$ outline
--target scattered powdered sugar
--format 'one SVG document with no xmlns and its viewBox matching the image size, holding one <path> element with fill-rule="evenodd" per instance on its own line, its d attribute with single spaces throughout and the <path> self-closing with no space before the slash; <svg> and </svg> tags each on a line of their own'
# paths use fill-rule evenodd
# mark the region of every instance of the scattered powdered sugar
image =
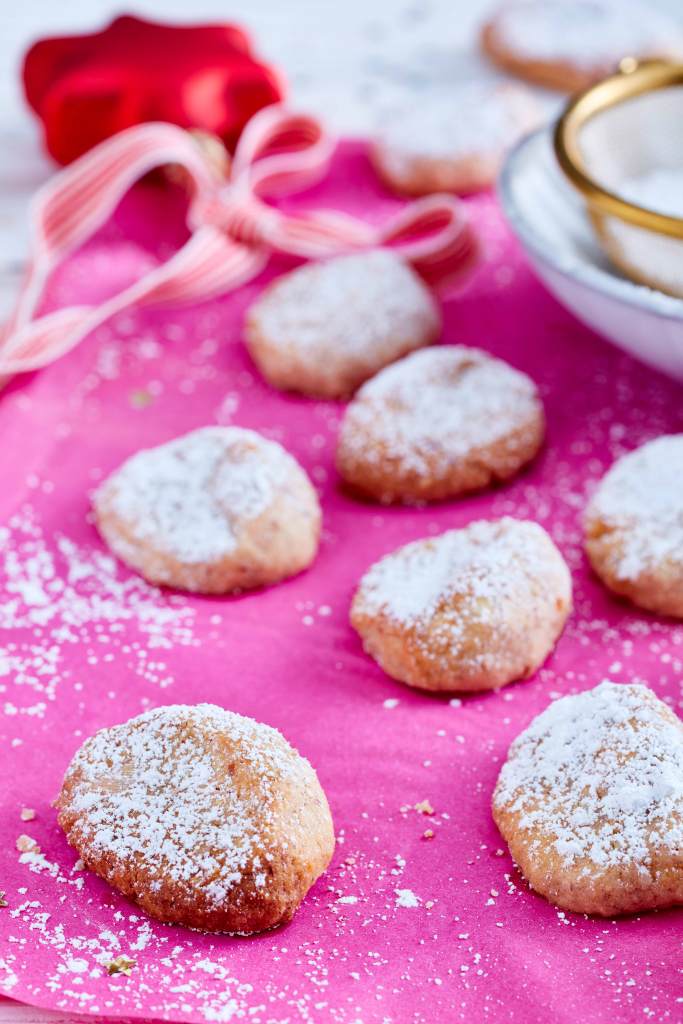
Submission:
<svg viewBox="0 0 683 1024">
<path fill-rule="evenodd" d="M 127 865 L 202 893 L 211 905 L 219 906 L 232 888 L 241 881 L 244 867 L 259 868 L 254 849 L 275 849 L 279 841 L 273 830 L 275 805 L 281 785 L 308 781 L 313 775 L 310 765 L 289 746 L 277 730 L 208 703 L 193 706 L 174 705 L 151 710 L 126 723 L 94 734 L 76 754 L 68 771 L 59 806 L 72 824 L 78 845 L 99 856 L 108 855 Z M 248 772 L 248 782 L 235 783 L 220 754 L 221 750 L 241 764 L 240 779 Z M 262 885 L 266 885 L 269 876 L 266 864 L 262 873 Z"/>
<path fill-rule="evenodd" d="M 59 865 L 55 862 L 49 861 L 41 851 L 37 848 L 28 850 L 22 852 L 19 858 L 20 863 L 28 866 L 29 870 L 35 873 L 39 873 L 46 872 L 53 877 L 59 876 Z"/>
<path fill-rule="evenodd" d="M 403 173 L 415 158 L 454 159 L 473 156 L 496 157 L 538 121 L 536 104 L 526 89 L 512 85 L 471 80 L 431 96 L 428 104 L 409 104 L 384 113 L 377 137 L 383 165 L 390 171 Z"/>
<path fill-rule="evenodd" d="M 683 723 L 646 687 L 605 682 L 592 690 L 555 701 L 513 743 L 500 775 L 494 799 L 495 807 L 520 814 L 519 827 L 541 835 L 532 841 L 532 849 L 551 843 L 567 864 L 584 857 L 600 868 L 636 862 L 645 873 L 657 850 L 679 851 L 683 842 Z"/>
<path fill-rule="evenodd" d="M 434 333 L 440 321 L 440 315 L 433 297 L 414 272 L 394 253 L 388 250 L 378 249 L 306 265 L 282 277 L 258 301 L 249 314 L 251 323 L 271 344 L 303 351 L 309 355 L 326 354 L 332 357 L 339 351 L 362 355 L 368 350 L 401 349 L 401 339 L 420 341 L 425 333 Z"/>
<path fill-rule="evenodd" d="M 260 515 L 269 505 L 288 474 L 297 463 L 278 443 L 267 440 L 253 431 L 235 427 L 205 427 L 157 447 L 141 451 L 130 458 L 108 478 L 96 493 L 94 500 L 97 510 L 108 509 L 123 520 L 137 542 L 148 543 L 187 564 L 210 562 L 230 553 L 237 547 L 241 524 Z M 117 553 L 125 554 L 129 541 L 116 535 Z"/>
<path fill-rule="evenodd" d="M 295 925 L 244 942 L 158 925 L 82 869 L 64 882 L 20 864 L 12 839 L 27 826 L 66 875 L 75 858 L 57 833 L 48 803 L 55 793 L 47 771 L 33 793 L 23 781 L 28 765 L 46 762 L 42 727 L 52 728 L 51 747 L 63 762 L 79 715 L 70 685 L 61 685 L 48 722 L 26 721 L 24 746 L 7 750 L 2 771 L 20 778 L 0 888 L 7 890 L 8 907 L 1 910 L 0 991 L 71 1016 L 80 1008 L 94 1018 L 273 1021 L 346 1024 L 371 1018 L 462 1021 L 509 1018 L 512 1002 L 533 1012 L 559 984 L 567 995 L 566 1017 L 580 1017 L 588 999 L 618 1020 L 680 1021 L 676 981 L 679 913 L 657 914 L 615 925 L 570 914 L 562 917 L 528 894 L 491 829 L 488 801 L 492 773 L 507 743 L 556 692 L 574 692 L 616 672 L 628 680 L 645 677 L 681 710 L 683 626 L 605 602 L 601 585 L 585 572 L 580 521 L 589 482 L 626 450 L 659 433 L 681 429 L 676 387 L 599 342 L 541 296 L 487 197 L 474 201 L 486 251 L 494 261 L 475 285 L 476 301 L 448 305 L 464 337 L 475 338 L 482 317 L 508 325 L 495 342 L 501 352 L 523 349 L 553 407 L 552 442 L 534 472 L 482 498 L 418 511 L 355 505 L 348 533 L 342 531 L 350 505 L 334 492 L 331 456 L 338 412 L 326 403 L 290 403 L 271 392 L 262 411 L 265 420 L 281 422 L 279 401 L 286 402 L 288 431 L 322 431 L 329 442 L 319 457 L 328 477 L 329 530 L 338 552 L 351 546 L 354 564 L 305 578 L 264 598 L 268 630 L 282 624 L 290 648 L 281 652 L 282 674 L 252 673 L 251 645 L 227 655 L 204 631 L 205 610 L 222 612 L 216 631 L 228 645 L 262 615 L 262 598 L 221 602 L 181 598 L 192 613 L 158 632 L 161 643 L 190 642 L 194 631 L 203 639 L 207 673 L 186 673 L 189 649 L 175 651 L 169 665 L 177 680 L 173 701 L 197 700 L 195 677 L 215 704 L 235 701 L 263 719 L 258 707 L 280 700 L 279 718 L 300 735 L 327 774 L 344 842 L 323 881 L 310 892 Z M 346 596 L 363 560 L 413 537 L 447 529 L 471 515 L 520 515 L 549 525 L 575 567 L 578 608 L 559 657 L 527 683 L 486 699 L 464 699 L 458 709 L 406 692 L 388 718 L 381 699 L 397 691 L 378 677 L 371 695 L 357 646 L 340 635 Z M 221 344 L 218 356 L 199 368 L 186 358 L 201 310 L 187 312 L 188 344 L 167 340 L 165 316 L 154 327 L 164 351 L 156 368 L 166 390 L 155 402 L 184 429 L 222 401 L 227 372 L 250 408 L 264 397 L 260 382 L 248 383 L 239 346 Z M 113 651 L 126 715 L 137 713 L 136 694 L 149 694 L 107 621 L 91 621 L 81 629 L 109 641 L 92 645 L 95 655 Z M 79 405 L 72 444 L 99 418 L 115 426 L 127 384 L 127 338 L 121 339 L 121 384 L 89 393 L 84 411 Z M 323 634 L 298 637 L 287 612 L 302 598 L 334 607 Z M 325 753 L 335 729 L 349 738 L 369 773 L 355 786 Z M 224 300 L 208 307 L 214 333 L 223 340 L 239 336 L 238 314 Z M 70 527 L 36 495 L 42 528 L 61 574 L 65 570 L 48 523 L 67 535 Z M 23 412 L 23 387 L 3 394 L 3 407 L 28 427 L 47 395 L 38 389 L 33 411 Z M 96 595 L 136 580 L 111 560 L 113 580 L 92 583 Z M 131 978 L 107 976 L 106 964 L 121 955 L 138 961 Z M 82 496 L 62 472 L 54 477 L 68 507 L 80 509 Z M 30 380 L 44 387 L 51 374 L 61 410 L 64 361 Z M 180 598 L 142 587 L 159 611 L 181 611 Z M 397 810 L 427 797 L 434 801 L 438 820 Z M 106 664 L 87 671 L 93 700 L 108 684 Z M 422 901 L 409 911 L 396 905 L 396 886 L 410 888 Z M 139 640 L 148 663 L 155 637 L 139 636 L 132 620 L 122 630 Z M 22 826 L 17 812 L 24 802 L 38 807 L 37 823 Z M 190 375 L 197 384 L 196 404 L 176 402 Z M 535 313 L 537 332 L 524 339 L 522 310 Z M 89 973 L 70 973 L 73 958 L 88 959 Z M 515 273 L 500 291 L 494 284 L 499 269 Z M 328 660 L 329 676 L 316 671 L 316 650 Z M 216 380 L 194 378 L 196 369 L 215 368 Z M 358 904 L 336 903 L 337 894 L 358 894 Z M 94 541 L 80 544 L 83 562 L 90 562 Z M 288 678 L 311 654 L 311 671 Z M 437 833 L 429 842 L 419 838 L 426 823 Z M 496 908 L 486 906 L 491 889 L 500 891 Z M 65 655 L 89 651 L 87 639 Z M 520 969 L 520 932 L 528 971 Z M 136 416 L 155 417 L 153 404 Z M 113 713 L 102 697 L 102 715 Z"/>
<path fill-rule="evenodd" d="M 403 468 L 437 473 L 480 448 L 509 438 L 510 434 L 531 424 L 535 428 L 542 411 L 535 384 L 527 375 L 477 349 L 460 346 L 443 345 L 418 351 L 385 368 L 361 388 L 348 408 L 342 427 L 342 443 L 351 452 L 358 450 L 365 460 L 392 458 L 398 460 Z"/>
<path fill-rule="evenodd" d="M 601 481 L 587 511 L 587 525 L 589 536 L 596 530 L 618 534 L 620 554 L 616 569 L 620 579 L 636 579 L 642 571 L 655 568 L 665 561 L 675 562 L 683 575 L 683 434 L 660 437 L 627 454 L 616 462 Z"/>
<path fill-rule="evenodd" d="M 33 510 L 27 506 L 16 512 L 0 530 L 0 629 L 7 636 L 0 651 L 0 695 L 4 695 L 4 714 L 29 714 L 43 717 L 65 674 L 64 660 L 76 646 L 84 650 L 89 667 L 111 658 L 115 649 L 121 649 L 126 671 L 164 687 L 172 681 L 167 664 L 159 658 L 159 651 L 194 644 L 194 610 L 173 596 L 166 596 L 140 579 L 122 572 L 110 554 L 77 543 L 59 532 L 49 542 Z M 137 639 L 122 631 L 125 623 L 135 628 Z"/>
<path fill-rule="evenodd" d="M 495 16 L 495 32 L 507 47 L 530 59 L 569 62 L 579 68 L 606 70 L 625 56 L 641 56 L 670 52 L 676 27 L 662 14 L 632 0 L 521 0 L 503 6 Z"/>
<path fill-rule="evenodd" d="M 489 606 L 495 611 L 505 599 L 520 600 L 528 588 L 530 578 L 541 579 L 551 571 L 554 580 L 561 559 L 545 531 L 538 524 L 505 517 L 497 521 L 480 521 L 469 524 L 466 528 L 448 531 L 436 537 L 412 542 L 385 557 L 370 568 L 361 581 L 357 599 L 364 613 L 372 615 L 382 613 L 405 625 L 427 624 L 438 614 L 442 628 L 448 628 L 454 644 L 472 615 L 486 619 Z M 445 607 L 456 596 L 470 599 L 470 607 L 460 599 L 451 616 Z M 567 591 L 570 586 L 567 569 Z"/>
<path fill-rule="evenodd" d="M 395 906 L 403 908 L 414 908 L 418 907 L 420 903 L 419 899 L 411 889 L 403 888 L 405 889 L 395 889 L 396 897 Z"/>
</svg>

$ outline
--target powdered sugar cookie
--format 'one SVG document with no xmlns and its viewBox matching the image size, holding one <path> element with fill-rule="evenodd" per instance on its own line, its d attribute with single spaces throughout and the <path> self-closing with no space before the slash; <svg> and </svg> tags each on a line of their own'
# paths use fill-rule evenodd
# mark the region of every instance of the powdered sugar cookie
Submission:
<svg viewBox="0 0 683 1024">
<path fill-rule="evenodd" d="M 647 6 L 627 0 L 512 0 L 500 7 L 482 29 L 481 42 L 484 53 L 499 67 L 528 81 L 548 88 L 571 92 L 582 90 L 615 70 L 623 57 L 645 58 L 681 55 L 681 30 L 668 18 Z"/>
<path fill-rule="evenodd" d="M 477 349 L 460 346 L 439 346 L 407 357 L 382 371 L 361 388 L 347 409 L 341 426 L 336 463 L 343 478 L 359 492 L 385 502 L 398 501 L 410 502 L 435 500 L 456 496 L 514 476 L 540 450 L 545 428 L 543 409 L 533 382 L 524 374 Z"/>
<path fill-rule="evenodd" d="M 493 799 L 493 815 L 514 859 L 533 888 L 556 906 L 573 911 L 608 916 L 683 904 L 683 723 L 647 687 L 604 682 L 593 690 L 554 701 L 513 743 L 500 774 Z"/>
<path fill-rule="evenodd" d="M 202 593 L 225 593 L 275 583 L 306 568 L 316 556 L 322 515 L 316 493 L 303 469 L 284 448 L 252 431 L 235 427 L 205 427 L 131 457 L 102 484 L 93 498 L 98 530 L 113 552 L 150 582 Z"/>
<path fill-rule="evenodd" d="M 375 563 L 361 580 L 351 606 L 351 622 L 362 638 L 365 649 L 389 675 L 412 686 L 426 690 L 475 691 L 494 689 L 532 674 L 547 658 L 562 630 L 571 609 L 571 578 L 564 560 L 546 532 L 537 523 L 505 518 L 495 521 L 479 521 L 434 537 L 410 543 Z"/>
<path fill-rule="evenodd" d="M 444 191 L 466 194 L 490 187 L 495 182 L 506 150 L 527 131 L 538 125 L 540 120 L 539 107 L 531 92 L 520 86 L 497 83 L 468 82 L 444 95 L 431 96 L 428 104 L 413 104 L 384 115 L 381 128 L 371 147 L 371 156 L 376 170 L 388 187 L 402 194 L 421 195 Z"/>
<path fill-rule="evenodd" d="M 264 930 L 290 920 L 312 884 L 327 867 L 334 849 L 333 824 L 325 795 L 310 763 L 293 749 L 277 730 L 208 703 L 194 706 L 176 705 L 151 710 L 123 724 L 99 731 L 84 743 L 69 765 L 57 803 L 59 824 L 88 867 L 158 920 L 205 930 L 248 933 Z"/>
<path fill-rule="evenodd" d="M 306 265 L 276 280 L 247 312 L 246 341 L 252 357 L 266 379 L 275 387 L 324 398 L 345 397 L 380 369 L 409 352 L 433 342 L 441 331 L 441 316 L 439 306 L 427 286 L 397 255 L 387 250 L 375 250 Z"/>
<path fill-rule="evenodd" d="M 588 508 L 586 516 L 586 551 L 595 571 L 612 591 L 628 598 L 641 607 L 661 614 L 683 617 L 683 434 L 661 437 L 644 445 L 617 461 L 602 480 Z"/>
</svg>

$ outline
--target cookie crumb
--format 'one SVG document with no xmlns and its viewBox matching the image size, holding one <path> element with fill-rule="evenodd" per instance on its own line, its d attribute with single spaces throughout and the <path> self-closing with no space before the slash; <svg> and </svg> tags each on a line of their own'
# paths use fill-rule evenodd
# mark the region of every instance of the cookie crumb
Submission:
<svg viewBox="0 0 683 1024">
<path fill-rule="evenodd" d="M 120 955 L 106 964 L 107 973 L 111 976 L 120 974 L 130 978 L 132 969 L 136 967 L 137 963 L 135 960 L 124 955 Z"/>
<path fill-rule="evenodd" d="M 143 409 L 150 405 L 153 400 L 153 397 L 150 392 L 144 389 L 140 389 L 131 392 L 129 395 L 129 402 L 132 408 L 137 409 Z"/>
<path fill-rule="evenodd" d="M 22 821 L 30 821 L 35 819 L 36 813 L 34 809 L 26 807 L 23 807 L 20 813 L 20 817 Z"/>
<path fill-rule="evenodd" d="M 434 809 L 429 800 L 425 799 L 420 801 L 414 805 L 414 810 L 420 813 L 428 816 L 434 814 Z"/>
<path fill-rule="evenodd" d="M 41 850 L 37 842 L 29 836 L 25 834 L 21 834 L 16 841 L 16 848 L 18 852 L 25 853 L 29 852 L 39 854 Z"/>
</svg>

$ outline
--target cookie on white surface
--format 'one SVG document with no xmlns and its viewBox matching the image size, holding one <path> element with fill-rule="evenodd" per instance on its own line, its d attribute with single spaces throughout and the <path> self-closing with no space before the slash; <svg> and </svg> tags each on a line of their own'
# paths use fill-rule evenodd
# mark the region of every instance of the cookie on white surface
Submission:
<svg viewBox="0 0 683 1024">
<path fill-rule="evenodd" d="M 334 848 L 333 824 L 326 798 L 311 764 L 294 750 L 277 730 L 210 704 L 164 706 L 95 734 L 82 745 L 67 770 L 57 803 L 60 825 L 86 865 L 158 920 L 209 931 L 251 933 L 274 927 L 291 919 L 312 884 L 328 865 Z"/>
<path fill-rule="evenodd" d="M 420 502 L 454 497 L 513 477 L 536 455 L 543 441 L 545 426 L 543 408 L 534 383 L 528 376 L 476 348 L 440 345 L 411 355 L 380 372 L 363 386 L 347 408 L 341 427 L 337 452 L 337 467 L 344 480 L 361 494 L 385 502 Z"/>
<path fill-rule="evenodd" d="M 513 742 L 499 777 L 493 800 L 493 815 L 514 859 L 533 888 L 557 907 L 578 912 L 607 916 L 683 904 L 683 723 L 648 687 L 605 682 L 590 691 L 556 700 Z"/>
<path fill-rule="evenodd" d="M 321 398 L 349 397 L 357 387 L 383 367 L 415 349 L 431 344 L 441 331 L 441 314 L 438 302 L 416 273 L 390 250 L 375 250 L 304 265 L 274 281 L 249 309 L 245 323 L 246 342 L 252 358 L 267 381 L 275 387 Z"/>
<path fill-rule="evenodd" d="M 545 530 L 534 522 L 505 518 L 479 521 L 441 535 L 412 542 L 386 556 L 370 568 L 360 582 L 351 606 L 351 623 L 361 637 L 365 649 L 390 676 L 417 688 L 436 691 L 478 691 L 494 689 L 532 674 L 547 658 L 562 630 L 571 609 L 571 576 L 564 560 Z"/>
<path fill-rule="evenodd" d="M 682 27 L 648 5 L 628 0 L 511 0 L 500 6 L 482 28 L 480 40 L 483 51 L 498 67 L 527 81 L 547 88 L 569 92 L 581 91 L 616 70 L 621 59 L 628 57 L 639 59 L 683 56 Z"/>
<path fill-rule="evenodd" d="M 588 507 L 585 521 L 587 554 L 596 573 L 613 592 L 629 599 L 638 606 L 657 613 L 683 618 L 683 434 L 662 436 L 619 458 L 601 481 Z"/>
<path fill-rule="evenodd" d="M 282 446 L 248 429 L 216 426 L 198 429 L 163 445 L 136 453 L 106 479 L 94 495 L 93 503 L 98 530 L 112 551 L 151 583 L 208 594 L 228 593 L 275 583 L 308 567 L 317 553 L 322 514 L 316 493 L 304 470 Z"/>
<path fill-rule="evenodd" d="M 371 158 L 378 174 L 389 188 L 401 194 L 416 196 L 445 191 L 465 195 L 494 185 L 506 151 L 524 134 L 539 124 L 542 116 L 538 103 L 531 92 L 522 86 L 500 83 L 466 82 L 445 93 L 429 97 L 429 103 L 409 105 L 384 114 L 380 128 L 371 145 Z"/>
</svg>

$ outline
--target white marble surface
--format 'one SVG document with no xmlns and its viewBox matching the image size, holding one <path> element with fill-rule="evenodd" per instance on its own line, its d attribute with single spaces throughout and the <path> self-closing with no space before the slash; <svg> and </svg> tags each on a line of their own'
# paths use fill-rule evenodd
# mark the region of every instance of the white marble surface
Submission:
<svg viewBox="0 0 683 1024">
<path fill-rule="evenodd" d="M 250 30 L 261 53 L 284 69 L 291 86 L 291 99 L 300 107 L 323 116 L 334 131 L 357 135 L 370 133 L 389 104 L 421 102 L 432 91 L 445 91 L 461 78 L 494 73 L 477 54 L 475 43 L 477 26 L 498 0 L 248 0 L 197 0 L 188 6 L 187 0 L 137 0 L 128 7 L 139 14 L 178 22 L 222 20 L 238 20 Z M 4 0 L 0 5 L 0 317 L 7 305 L 26 254 L 26 209 L 31 192 L 55 169 L 40 150 L 39 128 L 24 103 L 20 85 L 21 56 L 33 40 L 41 36 L 94 31 L 124 9 L 120 0 Z M 653 6 L 680 13 L 682 0 L 644 0 Z"/>
<path fill-rule="evenodd" d="M 191 5 L 192 20 L 237 20 L 250 29 L 261 53 L 284 69 L 291 86 L 291 98 L 299 107 L 322 115 L 335 131 L 357 135 L 367 134 L 377 122 L 384 105 L 419 99 L 430 89 L 445 89 L 460 77 L 486 69 L 471 44 L 477 25 L 491 5 L 491 0 L 249 0 L 198 0 Z M 0 5 L 0 205 L 0 315 L 7 310 L 20 274 L 27 247 L 26 212 L 30 195 L 54 168 L 40 150 L 39 127 L 24 103 L 20 85 L 21 56 L 32 41 L 40 36 L 84 32 L 99 28 L 123 9 L 117 0 L 24 0 L 23 4 L 5 0 Z M 138 0 L 128 8 L 136 13 L 183 23 L 189 20 L 187 0 Z"/>
<path fill-rule="evenodd" d="M 491 0 L 287 0 L 237 0 L 199 0 L 191 5 L 192 20 L 236 20 L 249 27 L 263 55 L 284 67 L 292 84 L 294 96 L 326 113 L 332 112 L 341 129 L 354 132 L 365 129 L 381 96 L 403 86 L 449 81 L 463 72 L 457 50 L 464 50 L 480 18 L 491 6 Z M 20 127 L 23 117 L 18 75 L 20 56 L 36 36 L 93 30 L 121 11 L 123 5 L 111 0 L 27 0 L 23 12 L 8 0 L 0 6 L 0 110 Z M 189 19 L 187 0 L 139 0 L 129 6 L 139 14 L 186 23 Z"/>
</svg>

